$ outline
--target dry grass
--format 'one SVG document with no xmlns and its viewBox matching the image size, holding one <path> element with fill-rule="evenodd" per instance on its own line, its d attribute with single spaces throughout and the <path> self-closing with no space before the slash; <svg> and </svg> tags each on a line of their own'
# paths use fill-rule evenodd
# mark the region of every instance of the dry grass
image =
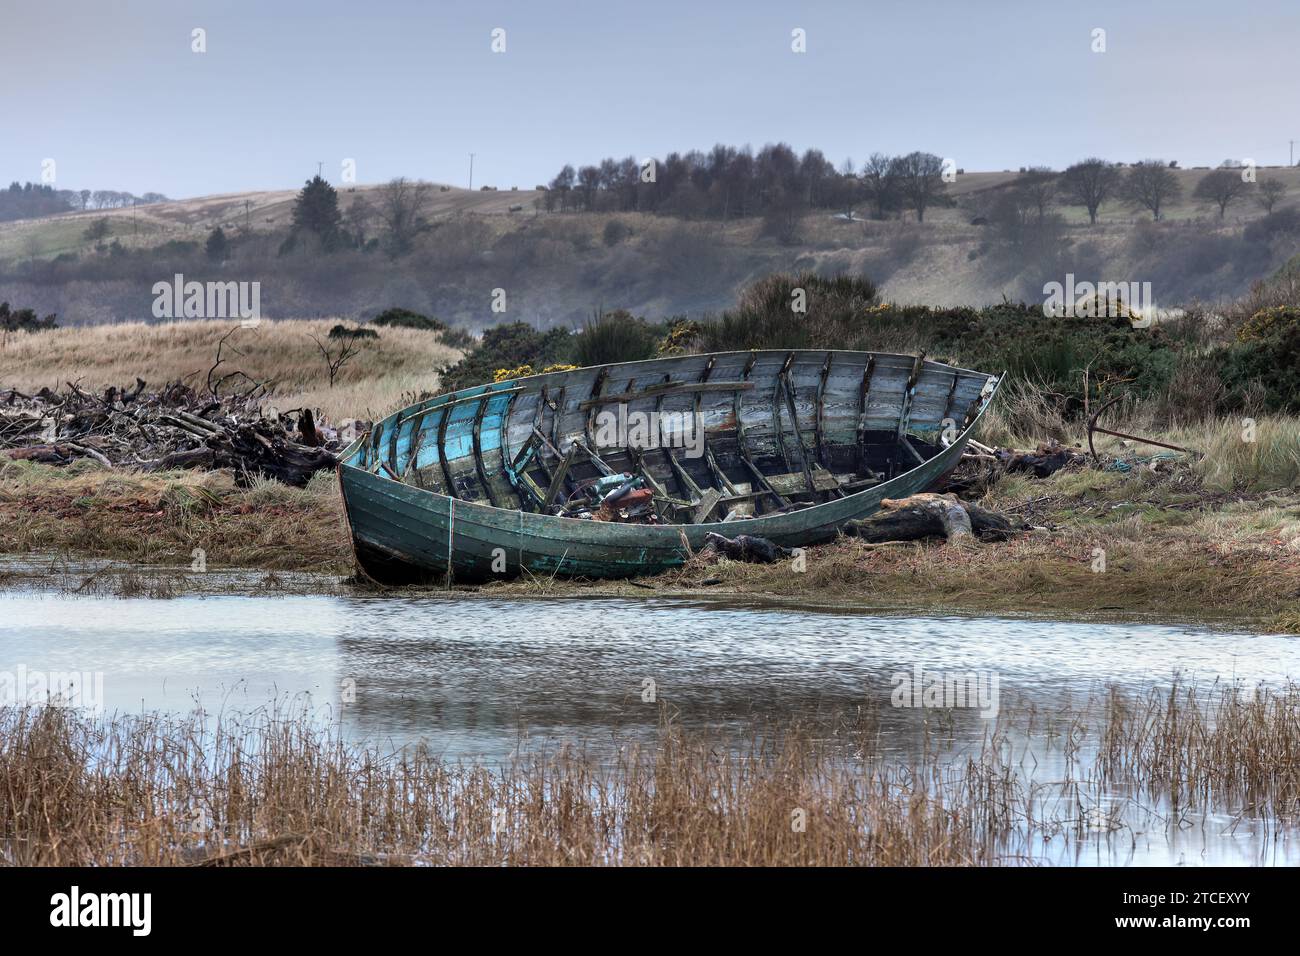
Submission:
<svg viewBox="0 0 1300 956">
<path fill-rule="evenodd" d="M 807 550 L 805 571 L 797 574 L 789 561 L 766 565 L 698 558 L 683 568 L 637 582 L 587 582 L 537 576 L 485 585 L 485 595 L 603 595 L 744 594 L 911 609 L 1038 613 L 1052 616 L 1139 615 L 1164 620 L 1209 620 L 1300 633 L 1300 493 L 1209 490 L 1189 463 L 1158 472 L 1140 464 L 1127 473 L 1089 469 L 1061 472 L 1043 481 L 1014 475 L 996 480 L 983 500 L 987 506 L 1022 517 L 1043 529 L 1006 543 L 988 543 L 972 548 L 925 542 L 878 548 L 851 538 Z M 303 491 L 266 481 L 241 490 L 225 475 L 188 472 L 154 475 L 105 471 L 86 460 L 66 469 L 23 462 L 0 463 L 0 553 L 115 558 L 144 566 L 188 568 L 194 548 L 202 548 L 212 568 L 250 568 L 342 575 L 351 571 L 351 557 L 333 474 L 322 473 Z M 1105 552 L 1106 571 L 1093 572 L 1097 550 Z"/>
<path fill-rule="evenodd" d="M 55 553 L 114 558 L 138 564 L 190 567 L 195 549 L 202 549 L 211 567 L 255 567 L 268 569 L 346 573 L 352 562 L 333 473 L 321 472 L 302 490 L 267 480 L 240 490 L 225 473 L 203 472 L 140 473 L 108 472 L 88 460 L 64 468 L 0 459 L 0 554 Z"/>
<path fill-rule="evenodd" d="M 984 504 L 1022 517 L 1043 529 L 1006 544 L 986 544 L 974 549 L 927 544 L 877 548 L 850 539 L 808 550 L 806 573 L 795 573 L 788 563 L 761 565 L 702 560 L 639 584 L 534 578 L 488 585 L 485 591 L 504 594 L 627 594 L 700 592 L 804 597 L 896 608 L 958 608 L 970 611 L 1013 611 L 1072 616 L 1111 613 L 1185 619 L 1211 619 L 1300 633 L 1300 421 L 1260 417 L 1248 442 L 1239 421 L 1213 421 L 1163 434 L 1169 440 L 1206 452 L 1204 458 L 1169 460 L 1163 451 L 1099 436 L 1098 450 L 1125 458 L 1129 472 L 1088 468 L 1061 472 L 1045 481 L 1007 475 L 992 482 Z M 211 566 L 347 574 L 351 557 L 332 474 L 320 474 L 305 492 L 266 482 L 241 491 L 225 476 L 185 473 L 154 475 L 103 471 L 87 460 L 65 470 L 18 461 L 0 464 L 0 553 L 103 557 L 150 565 L 188 566 L 194 548 L 202 548 Z M 983 437 L 996 443 L 1028 446 L 1000 417 L 991 418 Z M 1092 571 L 1096 551 L 1106 552 L 1106 573 Z M 1119 421 L 1120 429 L 1145 433 L 1142 421 Z M 1068 429 L 1062 436 L 1082 443 L 1082 436 Z"/>
<path fill-rule="evenodd" d="M 505 582 L 488 586 L 491 593 L 603 594 L 644 595 L 647 586 L 660 593 L 748 594 L 905 610 L 1032 613 L 1053 616 L 1134 615 L 1163 620 L 1212 620 L 1300 634 L 1300 495 L 1288 491 L 1272 493 L 1218 493 L 1207 490 L 1186 463 L 1169 471 L 1156 472 L 1141 466 L 1128 473 L 1093 470 L 1063 471 L 1045 480 L 1011 476 L 996 481 L 982 501 L 986 506 L 1015 515 L 1042 529 L 1005 543 L 987 543 L 974 547 L 918 542 L 880 547 L 849 538 L 807 550 L 805 570 L 797 572 L 790 560 L 764 565 L 703 556 L 634 588 L 623 582 L 576 583 L 559 579 Z M 1105 553 L 1105 570 L 1093 571 L 1098 550 Z"/>
<path fill-rule="evenodd" d="M 1300 417 L 1276 415 L 1211 419 L 1171 429 L 1158 429 L 1145 414 L 1131 412 L 1128 416 L 1108 415 L 1100 426 L 1178 445 L 1200 454 L 1193 468 L 1207 488 L 1216 491 L 1240 490 L 1258 492 L 1300 489 Z M 1011 383 L 997 406 L 981 422 L 981 440 L 994 446 L 1030 448 L 1048 437 L 1087 450 L 1086 422 L 1067 422 L 1036 389 Z M 1093 440 L 1098 453 L 1128 459 L 1144 460 L 1169 454 L 1163 449 L 1099 434 Z"/>
<path fill-rule="evenodd" d="M 1293 418 L 1263 417 L 1258 419 L 1223 420 L 1209 423 L 1187 438 L 1187 442 L 1196 441 L 1206 457 L 1197 465 L 1208 487 L 1217 489 L 1246 488 L 1251 490 L 1292 489 L 1300 488 L 1300 420 Z"/>
<path fill-rule="evenodd" d="M 442 344 L 438 336 L 418 330 L 395 328 L 380 329 L 380 339 L 362 341 L 359 354 L 341 369 L 333 389 L 329 387 L 327 367 L 311 335 L 330 346 L 327 334 L 336 320 L 264 320 L 254 329 L 241 329 L 227 342 L 221 373 L 240 369 L 256 380 L 276 382 L 271 401 L 282 410 L 306 406 L 321 410 L 331 420 L 377 418 L 403 405 L 403 396 L 437 389 L 437 369 L 457 359 L 461 353 Z M 134 323 L 59 329 L 44 333 L 8 335 L 0 347 L 1 387 L 16 387 L 26 392 L 45 386 L 62 389 L 66 381 L 80 380 L 85 386 L 131 385 L 138 375 L 155 385 L 186 378 L 200 387 L 215 359 L 219 339 L 239 324 L 237 320 L 187 320 L 157 324 Z"/>
<path fill-rule="evenodd" d="M 1236 687 L 1207 694 L 1179 687 L 1136 700 L 1113 692 L 1100 704 L 1050 713 L 1006 707 L 978 753 L 953 753 L 942 729 L 925 731 L 925 743 L 911 759 L 888 756 L 880 747 L 877 713 L 867 707 L 838 744 L 815 742 L 794 728 L 755 733 L 746 741 L 720 741 L 664 725 L 652 746 L 627 746 L 603 761 L 578 748 L 521 753 L 504 768 L 446 763 L 421 746 L 396 754 L 356 745 L 296 713 L 271 710 L 247 718 L 141 717 L 98 720 L 53 707 L 0 709 L 0 779 L 6 780 L 6 799 L 0 802 L 0 861 L 16 865 L 993 865 L 1051 862 L 1051 847 L 1081 845 L 1128 825 L 1123 812 L 1097 813 L 1118 787 L 1180 810 L 1228 810 L 1266 819 L 1281 840 L 1294 824 L 1300 790 L 1300 695 L 1295 687 L 1244 694 Z M 1037 780 L 1017 741 L 1035 740 L 1064 754 L 1064 779 Z"/>
</svg>

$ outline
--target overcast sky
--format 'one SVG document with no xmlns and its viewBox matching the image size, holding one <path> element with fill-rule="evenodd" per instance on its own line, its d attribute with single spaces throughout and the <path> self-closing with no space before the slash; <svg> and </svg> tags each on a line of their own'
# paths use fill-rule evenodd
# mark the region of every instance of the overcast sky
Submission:
<svg viewBox="0 0 1300 956">
<path fill-rule="evenodd" d="M 1249 157 L 1262 165 L 1288 162 L 1288 139 L 1300 139 L 1300 3 L 1295 0 L 1140 2 L 969 0 L 711 3 L 670 0 L 517 3 L 357 0 L 182 2 L 175 0 L 0 0 L 0 180 L 39 180 L 44 159 L 54 159 L 57 188 L 102 188 L 190 196 L 255 189 L 295 188 L 318 169 L 337 184 L 344 159 L 355 159 L 358 182 L 378 182 L 399 175 L 466 185 L 470 152 L 475 152 L 474 184 L 527 187 L 549 180 L 561 165 L 730 144 L 789 142 L 797 151 L 817 146 L 836 164 L 882 152 L 931 151 L 971 171 L 1064 164 L 1094 153 L 1118 161 L 1160 156 L 1191 166 Z M 195 28 L 206 30 L 206 53 L 191 52 Z M 794 29 L 806 31 L 806 53 L 791 51 Z M 492 52 L 492 30 L 504 29 L 505 53 Z M 1105 53 L 1092 52 L 1097 28 L 1105 30 Z"/>
</svg>

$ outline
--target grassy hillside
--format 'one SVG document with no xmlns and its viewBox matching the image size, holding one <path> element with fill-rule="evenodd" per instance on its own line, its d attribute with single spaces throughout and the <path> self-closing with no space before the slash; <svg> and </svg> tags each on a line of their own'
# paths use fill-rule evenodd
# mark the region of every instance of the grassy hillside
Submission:
<svg viewBox="0 0 1300 956">
<path fill-rule="evenodd" d="M 1183 193 L 1161 224 L 1117 201 L 1103 205 L 1098 225 L 1089 225 L 1083 208 L 1056 205 L 1046 227 L 1015 230 L 971 223 L 1018 177 L 1016 172 L 963 173 L 947 190 L 953 205 L 930 209 L 923 224 L 904 218 L 877 222 L 818 210 L 803 215 L 790 242 L 765 235 L 761 218 L 706 220 L 634 213 L 542 212 L 537 191 L 434 191 L 428 225 L 410 254 L 394 260 L 381 253 L 278 254 L 288 226 L 294 191 L 247 193 L 162 203 L 133 210 L 80 213 L 0 225 L 0 300 L 59 314 L 66 323 L 149 320 L 152 283 L 182 271 L 188 279 L 261 281 L 263 314 L 273 318 L 366 317 L 399 305 L 473 329 L 517 319 L 539 326 L 579 324 L 598 308 L 624 308 L 652 318 L 720 311 L 734 301 L 738 290 L 766 273 L 808 270 L 869 276 L 893 302 L 979 306 L 1009 298 L 1041 302 L 1043 285 L 1073 272 L 1079 279 L 1150 282 L 1157 302 L 1170 307 L 1239 297 L 1300 252 L 1300 168 L 1259 170 L 1290 188 L 1270 222 L 1249 197 L 1230 207 L 1226 217 L 1190 198 L 1205 169 L 1177 170 Z M 214 264 L 203 255 L 202 242 L 216 224 L 226 229 L 234 246 L 228 260 Z M 104 215 L 120 248 L 114 255 L 84 238 L 85 226 Z M 374 186 L 360 186 L 339 192 L 343 213 L 361 196 L 375 202 Z M 505 292 L 505 312 L 494 311 L 499 289 Z M 187 251 L 164 243 L 194 242 Z"/>
<path fill-rule="evenodd" d="M 282 410 L 300 407 L 320 408 L 330 419 L 378 417 L 403 404 L 403 397 L 437 388 L 437 370 L 460 356 L 434 333 L 402 328 L 380 329 L 380 338 L 360 342 L 358 355 L 340 370 L 331 389 L 325 362 L 311 335 L 332 349 L 339 347 L 326 337 L 334 321 L 263 321 L 257 328 L 239 330 L 227 340 L 218 374 L 241 370 L 253 380 L 271 383 L 271 401 Z M 0 338 L 0 386 L 31 392 L 46 386 L 60 390 L 66 381 L 80 381 L 86 388 L 133 385 L 137 375 L 156 385 L 181 378 L 200 388 L 216 359 L 219 340 L 239 324 L 228 321 L 191 320 L 161 324 L 125 323 L 88 329 L 67 328 L 36 334 L 17 333 Z"/>
<path fill-rule="evenodd" d="M 95 241 L 84 238 L 85 229 L 96 219 L 108 218 L 112 236 L 128 247 L 148 247 L 173 239 L 203 240 L 213 228 L 244 229 L 264 233 L 287 229 L 291 221 L 292 207 L 298 190 L 252 191 L 176 200 L 128 208 L 73 212 L 37 219 L 0 223 L 0 260 L 27 259 L 33 254 L 48 259 L 63 253 L 83 253 L 94 250 Z M 510 206 L 522 204 L 531 215 L 537 190 L 509 190 L 483 191 L 437 186 L 430 204 L 430 215 L 433 219 L 462 214 L 485 215 L 508 215 Z M 357 198 L 364 196 L 374 202 L 377 184 L 339 188 L 340 208 L 345 214 Z"/>
</svg>

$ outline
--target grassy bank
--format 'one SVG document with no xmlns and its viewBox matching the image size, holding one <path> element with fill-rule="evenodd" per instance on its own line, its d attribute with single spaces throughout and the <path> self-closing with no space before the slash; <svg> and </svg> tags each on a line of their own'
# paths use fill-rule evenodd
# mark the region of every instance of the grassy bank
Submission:
<svg viewBox="0 0 1300 956">
<path fill-rule="evenodd" d="M 882 745 L 879 710 L 868 703 L 832 739 L 812 740 L 796 727 L 760 727 L 740 742 L 690 734 L 665 723 L 652 744 L 624 746 L 602 761 L 580 746 L 521 753 L 504 768 L 448 762 L 422 746 L 398 753 L 346 743 L 339 735 L 294 713 L 97 719 L 54 708 L 0 708 L 0 771 L 9 797 L 0 803 L 0 862 L 17 865 L 947 865 L 996 865 L 1068 862 L 1077 851 L 1125 848 L 1137 833 L 1180 826 L 1157 815 L 1171 805 L 1179 822 L 1206 811 L 1264 820 L 1278 843 L 1293 835 L 1300 787 L 1300 731 L 1296 688 L 1176 688 L 1134 697 L 1113 692 L 1046 711 L 1008 701 L 975 753 L 955 752 L 942 715 L 923 724 L 924 743 L 910 759 Z M 1055 754 L 1046 781 L 1024 756 L 1027 742 L 1038 755 Z"/>
<path fill-rule="evenodd" d="M 677 571 L 637 583 L 526 579 L 485 585 L 490 594 L 723 594 L 784 597 L 894 608 L 936 608 L 1071 615 L 1107 613 L 1192 619 L 1215 617 L 1251 626 L 1300 631 L 1300 416 L 1300 276 L 1256 289 L 1250 298 L 1214 314 L 1198 310 L 1152 328 L 1134 328 L 1126 318 L 1046 318 L 1038 308 L 1007 303 L 984 310 L 899 307 L 881 302 L 873 284 L 860 278 L 773 275 L 750 287 L 733 310 L 713 322 L 645 322 L 623 312 L 604 313 L 577 335 L 512 322 L 491 329 L 466 356 L 444 346 L 435 332 L 385 326 L 341 372 L 333 389 L 311 333 L 323 339 L 330 322 L 265 322 L 232 338 L 225 368 L 276 382 L 274 401 L 282 408 L 311 404 L 335 418 L 377 416 L 437 386 L 437 367 L 453 361 L 443 384 L 474 385 L 521 365 L 596 364 L 663 354 L 736 347 L 913 349 L 1010 376 L 980 435 L 990 445 L 1030 449 L 1047 437 L 1082 446 L 1087 414 L 1120 395 L 1105 417 L 1109 428 L 1155 437 L 1197 452 L 1170 458 L 1152 447 L 1099 438 L 1107 468 L 1077 467 L 1041 481 L 1000 474 L 980 477 L 976 493 L 986 506 L 1025 518 L 1038 529 L 1009 542 L 962 549 L 934 543 L 872 547 L 849 539 L 809 550 L 806 566 L 745 564 L 699 558 Z M 351 555 L 332 474 L 321 473 L 302 492 L 264 481 L 242 490 L 226 475 L 187 472 L 143 474 L 82 461 L 63 469 L 0 458 L 0 554 L 112 559 L 189 574 L 164 587 L 128 590 L 166 595 L 198 586 L 188 570 L 198 553 L 209 570 L 236 568 L 342 576 L 351 574 Z M 5 383 L 28 388 L 83 377 L 88 388 L 129 384 L 138 372 L 159 381 L 206 372 L 230 323 L 195 321 L 14 334 L 3 345 Z M 808 314 L 789 309 L 792 290 L 807 285 Z M 41 584 L 11 567 L 2 579 L 12 585 Z"/>
<path fill-rule="evenodd" d="M 492 595 L 740 595 L 901 609 L 958 610 L 1071 616 L 1099 614 L 1225 620 L 1241 625 L 1300 633 L 1300 425 L 1287 418 L 1260 420 L 1256 443 L 1241 443 L 1229 422 L 1178 432 L 1176 438 L 1213 453 L 1198 461 L 1144 458 L 1113 440 L 1102 447 L 1123 453 L 1128 471 L 1087 468 L 1059 472 L 1046 480 L 1008 474 L 993 478 L 979 497 L 985 505 L 1023 518 L 1038 529 L 1009 542 L 960 547 L 936 542 L 875 546 L 849 539 L 808 550 L 802 572 L 790 562 L 763 565 L 697 557 L 680 570 L 637 581 L 588 582 L 530 577 L 476 588 Z M 0 553 L 105 558 L 187 572 L 199 548 L 209 569 L 242 568 L 339 576 L 351 574 L 351 558 L 333 475 L 322 473 L 303 491 L 264 481 L 242 490 L 225 475 L 187 472 L 150 475 L 105 472 L 89 461 L 64 469 L 25 462 L 0 463 Z M 40 585 L 41 579 L 10 572 L 9 586 Z M 189 572 L 164 595 L 200 586 Z"/>
<path fill-rule="evenodd" d="M 332 473 L 320 472 L 305 489 L 297 489 L 272 481 L 255 479 L 251 487 L 239 488 L 227 473 L 192 471 L 149 473 L 107 471 L 87 460 L 64 468 L 0 459 L 0 553 L 11 555 L 33 553 L 113 559 L 140 565 L 189 568 L 198 549 L 209 567 L 344 574 L 350 570 L 351 555 Z"/>
</svg>

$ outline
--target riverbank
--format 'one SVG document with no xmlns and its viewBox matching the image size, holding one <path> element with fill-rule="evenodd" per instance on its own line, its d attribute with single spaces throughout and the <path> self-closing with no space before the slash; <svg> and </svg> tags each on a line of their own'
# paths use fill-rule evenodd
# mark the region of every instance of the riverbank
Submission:
<svg viewBox="0 0 1300 956">
<path fill-rule="evenodd" d="M 493 596 L 664 596 L 794 600 L 807 604 L 1014 614 L 1222 621 L 1254 629 L 1300 633 L 1300 490 L 1218 489 L 1204 467 L 1163 459 L 1122 470 L 1078 469 L 1039 479 L 1015 475 L 996 476 L 978 498 L 987 506 L 1023 518 L 1036 529 L 1005 543 L 955 545 L 933 542 L 873 546 L 851 539 L 808 549 L 803 559 L 760 566 L 698 555 L 681 569 L 639 580 L 590 582 L 532 577 L 477 586 L 456 586 L 457 593 Z M 103 470 L 90 461 L 62 468 L 14 460 L 0 465 L 0 587 L 167 597 L 185 593 L 306 593 L 375 586 L 356 580 L 334 476 L 320 473 L 302 491 L 265 480 L 241 489 L 225 474 L 209 472 L 135 473 Z"/>
<path fill-rule="evenodd" d="M 1112 688 L 1047 708 L 1011 701 L 997 708 L 980 743 L 965 748 L 952 733 L 962 722 L 950 706 L 919 725 L 913 754 L 892 752 L 882 728 L 899 713 L 866 701 L 828 737 L 811 736 L 797 725 L 759 723 L 738 738 L 683 730 L 664 708 L 655 740 L 624 745 L 604 759 L 580 745 L 524 749 L 503 765 L 449 761 L 425 745 L 402 749 L 356 744 L 293 708 L 275 707 L 244 717 L 230 713 L 98 718 L 59 708 L 0 707 L 0 770 L 13 797 L 0 803 L 0 863 L 29 866 L 458 865 L 770 865 L 971 866 L 1067 864 L 1100 857 L 1119 864 L 1165 858 L 1200 834 L 1202 859 L 1287 863 L 1293 854 L 1300 773 L 1292 756 L 1300 744 L 1296 687 L 1176 686 L 1133 693 Z"/>
</svg>

